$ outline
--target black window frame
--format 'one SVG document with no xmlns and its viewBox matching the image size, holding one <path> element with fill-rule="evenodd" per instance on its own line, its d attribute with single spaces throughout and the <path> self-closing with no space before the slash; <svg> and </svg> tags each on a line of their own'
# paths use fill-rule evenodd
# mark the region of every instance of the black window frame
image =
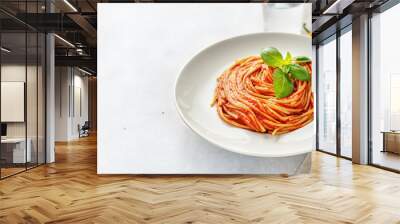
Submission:
<svg viewBox="0 0 400 224">
<path fill-rule="evenodd" d="M 346 33 L 352 31 L 352 22 L 342 28 L 338 28 L 335 33 L 334 33 L 319 41 L 316 45 L 316 88 L 316 115 L 316 150 L 320 152 L 326 153 L 331 155 L 346 159 L 351 161 L 352 158 L 342 155 L 341 150 L 341 130 L 340 107 L 340 78 L 341 74 L 340 59 L 341 61 L 340 54 L 340 37 Z M 318 87 L 319 85 L 319 48 L 321 44 L 325 44 L 332 41 L 336 41 L 336 61 L 335 59 L 336 67 L 336 149 L 335 153 L 329 152 L 319 147 L 319 122 L 320 122 L 318 113 L 319 107 L 319 97 L 320 91 Z"/>
</svg>

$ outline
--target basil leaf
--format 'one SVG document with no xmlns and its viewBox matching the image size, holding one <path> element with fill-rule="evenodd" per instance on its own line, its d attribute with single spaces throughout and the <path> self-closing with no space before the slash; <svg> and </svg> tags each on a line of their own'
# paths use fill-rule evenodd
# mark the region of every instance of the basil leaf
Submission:
<svg viewBox="0 0 400 224">
<path fill-rule="evenodd" d="M 289 66 L 289 72 L 293 78 L 303 81 L 309 81 L 311 77 L 310 76 L 309 72 L 303 67 L 297 64 L 292 64 L 290 65 Z"/>
<path fill-rule="evenodd" d="M 293 85 L 293 84 L 289 78 L 287 73 L 285 73 L 280 69 L 278 68 L 274 71 L 273 76 L 273 82 L 275 97 L 279 98 L 283 98 L 288 96 L 292 93 L 294 88 Z"/>
<path fill-rule="evenodd" d="M 287 64 L 280 67 L 280 68 L 282 71 L 283 72 L 287 74 L 288 72 L 289 74 L 290 68 L 290 64 Z"/>
<path fill-rule="evenodd" d="M 269 66 L 274 67 L 274 68 L 279 67 L 284 63 L 282 55 L 277 48 L 271 47 L 269 48 L 265 48 L 261 53 L 261 57 L 265 63 Z"/>
<path fill-rule="evenodd" d="M 295 57 L 294 59 L 296 63 L 302 63 L 311 62 L 311 59 L 305 56 L 297 56 L 299 57 Z"/>
<path fill-rule="evenodd" d="M 287 51 L 286 56 L 284 62 L 286 65 L 289 64 L 291 64 L 292 60 L 292 56 L 289 51 L 288 53 Z"/>
</svg>

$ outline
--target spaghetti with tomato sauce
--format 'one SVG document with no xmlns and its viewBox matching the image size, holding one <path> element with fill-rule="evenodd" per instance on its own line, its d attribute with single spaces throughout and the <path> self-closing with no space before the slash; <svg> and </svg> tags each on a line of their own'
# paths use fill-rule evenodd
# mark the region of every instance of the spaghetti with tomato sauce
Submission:
<svg viewBox="0 0 400 224">
<path fill-rule="evenodd" d="M 311 81 L 304 81 L 296 80 L 293 82 L 294 88 L 293 92 L 288 96 L 283 98 L 276 98 L 274 94 L 273 81 L 273 74 L 275 69 L 266 65 L 263 61 L 260 56 L 250 56 L 237 61 L 221 74 L 217 81 L 217 85 L 213 99 L 212 106 L 216 106 L 219 117 L 228 124 L 238 127 L 258 132 L 276 135 L 287 133 L 305 126 L 313 120 L 313 95 Z M 301 64 L 311 75 L 311 62 Z"/>
</svg>

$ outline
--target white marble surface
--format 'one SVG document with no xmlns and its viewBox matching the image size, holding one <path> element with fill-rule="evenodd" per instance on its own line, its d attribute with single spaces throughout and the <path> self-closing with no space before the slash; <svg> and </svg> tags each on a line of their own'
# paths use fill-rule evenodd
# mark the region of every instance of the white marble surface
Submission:
<svg viewBox="0 0 400 224">
<path fill-rule="evenodd" d="M 210 44 L 236 35 L 264 31 L 273 31 L 284 26 L 289 19 L 303 25 L 296 20 L 307 21 L 311 27 L 311 18 L 306 15 L 311 13 L 311 3 L 292 8 L 285 8 L 262 4 L 149 4 L 99 4 L 98 13 L 98 174 L 269 174 L 284 173 L 291 174 L 307 172 L 311 163 L 310 155 L 306 154 L 281 158 L 262 158 L 246 156 L 226 151 L 210 144 L 191 131 L 181 120 L 175 108 L 173 94 L 175 80 L 182 66 L 196 53 Z M 287 32 L 302 33 L 302 29 L 297 26 L 287 26 Z M 288 10 L 292 13 L 272 14 L 275 10 Z"/>
</svg>

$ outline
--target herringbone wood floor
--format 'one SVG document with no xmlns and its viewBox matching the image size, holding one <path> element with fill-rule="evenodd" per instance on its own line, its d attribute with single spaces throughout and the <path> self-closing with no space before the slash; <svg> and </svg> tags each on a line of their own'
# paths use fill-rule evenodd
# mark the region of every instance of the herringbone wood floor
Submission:
<svg viewBox="0 0 400 224">
<path fill-rule="evenodd" d="M 96 137 L 90 137 L 79 141 L 61 144 L 57 144 L 56 163 L 40 167 L 7 179 L 0 181 L 0 223 L 180 223 L 374 223 L 400 223 L 400 175 L 375 168 L 366 166 L 353 165 L 348 161 L 317 152 L 313 154 L 312 174 L 289 177 L 281 176 L 119 176 L 96 176 Z"/>
</svg>

